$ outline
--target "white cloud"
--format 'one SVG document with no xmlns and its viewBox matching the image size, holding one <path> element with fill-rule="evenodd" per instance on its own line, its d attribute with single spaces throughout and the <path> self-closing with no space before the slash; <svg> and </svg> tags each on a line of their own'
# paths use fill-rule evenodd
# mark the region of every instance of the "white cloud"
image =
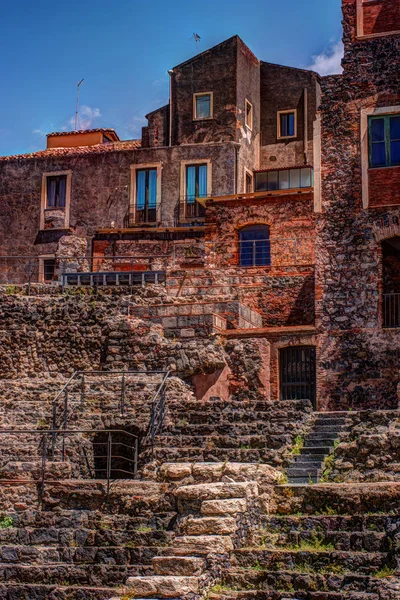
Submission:
<svg viewBox="0 0 400 600">
<path fill-rule="evenodd" d="M 311 65 L 306 68 L 317 72 L 323 76 L 333 74 L 339 74 L 342 72 L 341 61 L 343 54 L 343 45 L 342 41 L 338 41 L 338 42 L 331 44 L 325 51 L 318 55 L 312 57 L 313 61 Z"/>
<path fill-rule="evenodd" d="M 86 105 L 82 105 L 79 110 L 78 121 L 78 129 L 88 129 L 92 127 L 94 120 L 102 116 L 99 108 L 93 108 Z M 71 127 L 75 127 L 75 115 L 69 119 L 69 123 Z"/>
<path fill-rule="evenodd" d="M 39 129 L 34 129 L 33 131 L 32 129 L 32 134 L 39 135 L 44 136 L 42 135 L 46 135 L 46 134 L 43 130 Z"/>
</svg>

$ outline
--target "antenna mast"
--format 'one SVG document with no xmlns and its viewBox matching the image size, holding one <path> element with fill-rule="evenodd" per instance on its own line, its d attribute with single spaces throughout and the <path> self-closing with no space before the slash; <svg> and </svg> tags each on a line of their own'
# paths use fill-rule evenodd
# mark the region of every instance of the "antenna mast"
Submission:
<svg viewBox="0 0 400 600">
<path fill-rule="evenodd" d="M 196 55 L 198 52 L 198 45 L 201 39 L 201 38 L 197 33 L 193 33 L 193 37 L 195 41 L 196 45 Z"/>
<path fill-rule="evenodd" d="M 75 116 L 75 126 L 74 128 L 76 132 L 77 130 L 78 125 L 79 105 L 79 99 L 80 87 L 84 80 L 83 77 L 77 85 L 76 107 Z"/>
</svg>

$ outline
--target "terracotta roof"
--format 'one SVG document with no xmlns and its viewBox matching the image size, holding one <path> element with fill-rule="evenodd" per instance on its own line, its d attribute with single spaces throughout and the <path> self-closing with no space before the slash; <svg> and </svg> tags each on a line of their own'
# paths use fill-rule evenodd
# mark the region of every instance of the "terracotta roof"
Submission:
<svg viewBox="0 0 400 600">
<path fill-rule="evenodd" d="M 95 128 L 93 129 L 79 130 L 56 132 L 49 133 L 46 137 L 53 136 L 75 135 L 80 134 L 99 132 L 104 133 L 112 133 L 118 137 L 114 129 L 110 128 Z"/>
<path fill-rule="evenodd" d="M 61 157 L 101 154 L 118 151 L 134 150 L 141 147 L 141 140 L 127 140 L 113 143 L 105 143 L 89 146 L 85 146 L 61 148 L 53 148 L 35 152 L 23 154 L 6 156 L 0 156 L 0 162 L 16 160 L 35 159 L 45 159 L 51 157 Z"/>
</svg>

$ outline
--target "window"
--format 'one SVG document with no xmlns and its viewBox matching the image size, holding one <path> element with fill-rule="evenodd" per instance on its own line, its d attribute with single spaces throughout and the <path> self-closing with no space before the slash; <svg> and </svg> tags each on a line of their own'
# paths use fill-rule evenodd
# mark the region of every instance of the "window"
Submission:
<svg viewBox="0 0 400 600">
<path fill-rule="evenodd" d="M 257 266 L 268 266 L 271 264 L 270 247 L 270 239 L 269 227 L 264 225 L 255 225 L 244 228 L 240 232 L 239 250 L 240 260 L 240 266 L 246 267 Z"/>
<path fill-rule="evenodd" d="M 48 208 L 65 208 L 66 204 L 66 193 L 67 175 L 59 175 L 57 176 L 47 176 L 46 181 L 46 199 L 47 197 L 46 206 Z"/>
<path fill-rule="evenodd" d="M 207 179 L 207 164 L 198 164 L 194 165 L 188 165 L 186 168 L 186 202 L 189 204 L 194 204 L 197 197 L 207 197 L 208 180 Z"/>
<path fill-rule="evenodd" d="M 278 138 L 283 138 L 296 137 L 297 133 L 297 125 L 296 110 L 290 110 L 286 111 L 278 111 Z"/>
<path fill-rule="evenodd" d="M 157 219 L 157 168 L 151 168 L 149 169 L 140 169 L 136 170 L 136 218 L 137 222 L 155 222 Z"/>
<path fill-rule="evenodd" d="M 199 120 L 212 118 L 213 114 L 213 93 L 200 93 L 198 94 L 194 94 L 194 119 Z"/>
<path fill-rule="evenodd" d="M 371 168 L 382 167 L 386 167 L 400 165 L 400 114 L 369 117 L 369 165 Z"/>
<path fill-rule="evenodd" d="M 245 193 L 252 193 L 253 191 L 253 177 L 251 173 L 249 173 L 246 169 L 245 174 Z"/>
<path fill-rule="evenodd" d="M 251 103 L 246 99 L 245 104 L 245 124 L 251 131 L 253 127 L 253 108 Z"/>
<path fill-rule="evenodd" d="M 55 272 L 56 260 L 54 259 L 44 259 L 43 262 L 43 278 L 45 283 L 49 283 L 55 280 Z"/>
<path fill-rule="evenodd" d="M 255 174 L 255 192 L 303 188 L 307 188 L 313 186 L 313 170 L 309 167 L 304 168 L 259 172 Z"/>
</svg>

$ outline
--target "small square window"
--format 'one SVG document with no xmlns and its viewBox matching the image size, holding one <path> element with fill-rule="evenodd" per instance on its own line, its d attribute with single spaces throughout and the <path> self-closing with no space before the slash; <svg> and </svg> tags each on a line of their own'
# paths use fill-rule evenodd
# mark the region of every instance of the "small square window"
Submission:
<svg viewBox="0 0 400 600">
<path fill-rule="evenodd" d="M 296 110 L 290 111 L 282 111 L 278 112 L 278 138 L 285 138 L 296 137 L 297 133 L 296 128 L 297 128 L 296 117 Z"/>
<path fill-rule="evenodd" d="M 43 278 L 45 283 L 49 283 L 55 280 L 55 273 L 56 261 L 55 259 L 45 259 L 43 262 Z"/>
<path fill-rule="evenodd" d="M 199 94 L 194 94 L 194 119 L 207 119 L 212 118 L 213 114 L 213 97 L 212 93 L 203 93 Z"/>
<path fill-rule="evenodd" d="M 253 127 L 253 108 L 251 103 L 246 99 L 245 104 L 245 124 L 251 131 Z"/>
</svg>

